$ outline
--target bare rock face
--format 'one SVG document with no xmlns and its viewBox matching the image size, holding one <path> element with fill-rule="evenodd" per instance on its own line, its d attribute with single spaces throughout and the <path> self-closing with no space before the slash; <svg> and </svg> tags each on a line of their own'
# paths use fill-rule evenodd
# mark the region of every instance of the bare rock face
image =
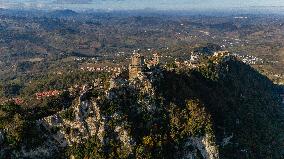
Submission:
<svg viewBox="0 0 284 159">
<path fill-rule="evenodd" d="M 90 137 L 96 135 L 102 140 L 102 133 L 104 130 L 104 123 L 100 114 L 100 110 L 95 101 L 89 100 L 85 98 L 87 91 L 86 91 L 81 94 L 77 105 L 73 106 L 74 110 L 73 112 L 75 117 L 73 120 L 68 119 L 64 119 L 60 114 L 65 112 L 67 110 L 64 110 L 52 116 L 47 117 L 39 121 L 38 120 L 38 124 L 43 125 L 51 134 L 53 139 L 54 139 L 60 143 L 60 146 L 63 147 L 77 143 L 82 143 Z M 55 132 L 52 130 L 56 129 Z"/>
<path fill-rule="evenodd" d="M 199 156 L 205 159 L 219 159 L 219 153 L 217 145 L 212 140 L 209 135 L 205 135 L 207 136 L 197 137 L 193 137 L 189 138 L 187 142 L 184 144 L 183 151 L 183 159 L 193 159 Z"/>
<path fill-rule="evenodd" d="M 115 131 L 118 135 L 119 139 L 123 144 L 122 148 L 124 151 L 125 152 L 129 153 L 126 155 L 131 155 L 129 154 L 133 153 L 133 145 L 135 145 L 135 144 L 132 139 L 130 135 L 128 133 L 124 128 L 120 126 L 116 126 Z"/>
</svg>

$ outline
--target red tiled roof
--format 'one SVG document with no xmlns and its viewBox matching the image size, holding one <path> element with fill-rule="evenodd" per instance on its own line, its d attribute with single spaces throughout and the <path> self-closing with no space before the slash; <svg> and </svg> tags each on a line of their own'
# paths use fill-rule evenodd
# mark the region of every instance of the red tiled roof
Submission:
<svg viewBox="0 0 284 159">
<path fill-rule="evenodd" d="M 37 99 L 40 99 L 44 97 L 50 97 L 59 95 L 61 92 L 58 90 L 51 90 L 49 91 L 37 93 L 36 94 Z"/>
</svg>

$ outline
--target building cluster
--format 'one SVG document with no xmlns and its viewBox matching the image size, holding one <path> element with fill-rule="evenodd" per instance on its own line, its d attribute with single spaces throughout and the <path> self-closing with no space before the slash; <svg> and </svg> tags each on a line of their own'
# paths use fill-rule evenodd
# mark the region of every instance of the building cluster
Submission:
<svg viewBox="0 0 284 159">
<path fill-rule="evenodd" d="M 121 66 L 115 67 L 111 67 L 107 66 L 101 67 L 92 67 L 86 66 L 88 67 L 81 67 L 80 69 L 84 71 L 97 72 L 117 72 L 119 73 L 126 69 L 125 67 L 119 67 Z"/>
<path fill-rule="evenodd" d="M 25 102 L 22 98 L 16 97 L 17 98 L 12 98 L 8 99 L 0 98 L 0 105 L 11 102 L 15 103 L 17 105 L 21 105 Z"/>
<path fill-rule="evenodd" d="M 94 57 L 90 58 L 84 57 L 76 57 L 72 59 L 75 61 L 80 61 L 78 62 L 88 61 L 92 61 L 96 63 L 97 62 L 103 60 L 99 57 Z"/>
<path fill-rule="evenodd" d="M 51 90 L 49 91 L 48 91 L 36 93 L 36 99 L 39 99 L 37 100 L 42 99 L 46 97 L 51 97 L 60 95 L 62 92 L 58 90 Z"/>
<path fill-rule="evenodd" d="M 190 58 L 190 59 L 185 60 L 176 58 L 174 61 L 175 66 L 179 68 L 195 68 L 199 66 L 202 58 L 202 54 L 192 52 Z M 216 59 L 217 60 L 213 61 L 213 62 L 216 63 L 220 62 L 217 59 L 221 59 L 219 58 L 222 57 L 222 60 L 225 61 L 226 61 L 232 58 L 231 53 L 227 51 L 218 51 L 214 53 L 212 57 Z M 172 69 L 171 67 L 170 69 Z"/>
<path fill-rule="evenodd" d="M 218 52 L 214 52 L 213 57 L 220 57 L 229 56 L 230 54 L 230 52 L 228 51 L 216 51 Z"/>
<path fill-rule="evenodd" d="M 151 69 L 159 65 L 160 61 L 159 57 L 160 57 L 158 53 L 154 53 L 152 59 L 148 61 L 146 61 L 143 55 L 142 55 L 138 52 L 134 51 L 133 55 L 131 56 L 131 60 L 129 66 L 129 79 L 131 80 L 136 78 L 140 75 L 147 70 Z"/>
<path fill-rule="evenodd" d="M 258 64 L 263 64 L 264 62 L 264 60 L 260 58 L 250 55 L 235 55 L 242 60 L 242 62 L 246 63 L 247 64 L 253 65 Z"/>
<path fill-rule="evenodd" d="M 178 67 L 186 67 L 193 68 L 197 67 L 197 64 L 198 66 L 200 60 L 200 56 L 199 54 L 191 53 L 190 59 L 182 60 L 184 59 L 177 59 L 177 57 L 174 61 L 174 62 L 177 68 Z"/>
</svg>

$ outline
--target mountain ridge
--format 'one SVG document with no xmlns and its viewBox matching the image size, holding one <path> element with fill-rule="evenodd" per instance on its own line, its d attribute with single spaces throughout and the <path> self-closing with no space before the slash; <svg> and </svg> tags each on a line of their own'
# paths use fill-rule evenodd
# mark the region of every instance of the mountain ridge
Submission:
<svg viewBox="0 0 284 159">
<path fill-rule="evenodd" d="M 210 56 L 198 67 L 194 69 L 177 67 L 171 68 L 154 67 L 149 74 L 142 75 L 128 82 L 127 76 L 120 76 L 105 82 L 108 88 L 104 89 L 86 86 L 80 94 L 72 102 L 68 108 L 49 116 L 36 120 L 37 126 L 36 130 L 45 135 L 47 139 L 39 147 L 32 147 L 29 153 L 17 150 L 13 155 L 34 158 L 40 156 L 58 157 L 95 158 L 194 158 L 214 159 L 219 158 L 281 158 L 283 147 L 282 122 L 283 116 L 280 105 L 280 98 L 273 92 L 275 85 L 266 77 L 262 75 L 248 65 L 241 62 L 233 56 L 220 57 Z M 1 152 L 1 156 L 11 155 L 8 148 L 5 152 Z M 34 151 L 41 146 L 45 151 Z M 2 106 L 1 111 L 8 112 Z M 24 143 L 29 143 L 23 139 Z M 42 152 L 52 152 L 46 154 Z M 18 119 L 14 116 L 14 120 Z"/>
</svg>

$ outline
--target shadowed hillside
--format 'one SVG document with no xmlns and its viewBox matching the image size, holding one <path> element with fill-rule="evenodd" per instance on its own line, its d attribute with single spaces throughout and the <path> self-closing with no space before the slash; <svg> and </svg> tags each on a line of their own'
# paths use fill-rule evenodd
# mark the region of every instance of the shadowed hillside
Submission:
<svg viewBox="0 0 284 159">
<path fill-rule="evenodd" d="M 205 108 L 210 114 L 212 118 L 218 143 L 221 143 L 225 137 L 232 136 L 230 143 L 224 147 L 220 146 L 220 150 L 221 158 L 279 158 L 273 155 L 281 151 L 280 145 L 282 140 L 279 140 L 284 134 L 278 134 L 284 131 L 279 124 L 281 119 L 280 98 L 273 93 L 274 87 L 273 83 L 266 77 L 262 75 L 248 65 L 238 61 L 228 61 L 216 65 L 209 62 L 207 66 L 199 68 L 199 71 L 182 71 L 178 73 L 176 71 L 168 72 L 164 72 L 164 78 L 157 85 L 157 92 L 164 97 L 168 103 L 172 102 L 181 107 L 184 108 L 188 99 L 197 99 L 204 104 Z"/>
</svg>

